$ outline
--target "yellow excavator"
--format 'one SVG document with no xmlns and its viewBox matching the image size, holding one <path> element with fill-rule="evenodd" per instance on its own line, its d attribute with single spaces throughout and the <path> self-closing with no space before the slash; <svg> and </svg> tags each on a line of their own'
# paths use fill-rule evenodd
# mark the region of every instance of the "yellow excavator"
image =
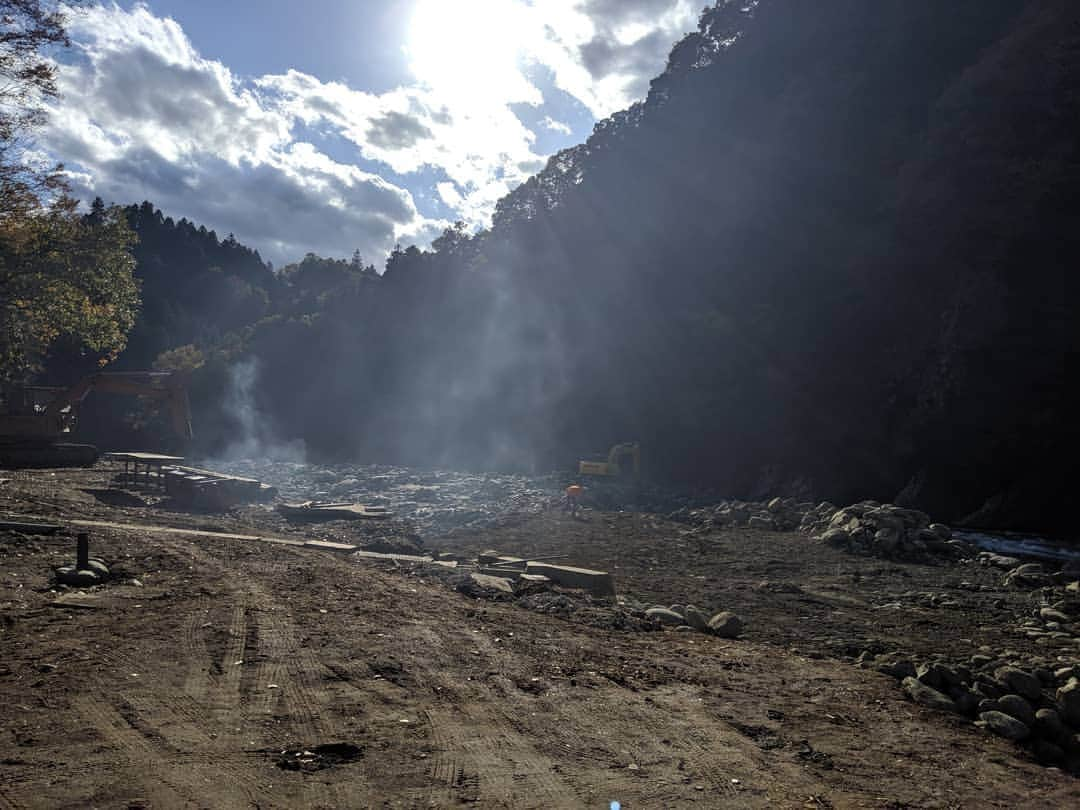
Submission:
<svg viewBox="0 0 1080 810">
<path fill-rule="evenodd" d="M 620 477 L 629 474 L 636 478 L 640 475 L 640 445 L 636 442 L 615 444 L 610 450 L 605 460 L 579 460 L 579 474 L 584 475 L 597 476 Z M 630 463 L 629 467 L 625 466 L 623 461 L 628 458 Z"/>
<path fill-rule="evenodd" d="M 140 372 L 101 372 L 87 376 L 71 387 L 26 386 L 10 387 L 3 391 L 0 406 L 0 467 L 52 467 L 91 466 L 98 458 L 98 449 L 92 445 L 63 442 L 75 429 L 80 404 L 93 391 L 134 395 L 162 402 L 168 409 L 173 432 L 185 442 L 192 437 L 190 408 L 183 376 L 175 372 Z"/>
</svg>

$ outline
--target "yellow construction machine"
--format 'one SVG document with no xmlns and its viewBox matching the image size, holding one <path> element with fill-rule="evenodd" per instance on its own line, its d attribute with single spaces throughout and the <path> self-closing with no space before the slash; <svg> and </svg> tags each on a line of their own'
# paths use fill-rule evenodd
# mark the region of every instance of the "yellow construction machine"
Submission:
<svg viewBox="0 0 1080 810">
<path fill-rule="evenodd" d="M 91 391 L 134 395 L 163 402 L 169 410 L 173 432 L 184 441 L 192 437 L 190 413 L 186 387 L 181 376 L 174 372 L 101 372 L 87 376 L 71 387 L 23 386 L 9 388 L 3 391 L 0 406 L 0 467 L 46 467 L 91 466 L 98 457 L 98 449 L 92 445 L 63 442 L 75 429 L 79 406 Z"/>
<path fill-rule="evenodd" d="M 621 477 L 629 474 L 636 478 L 640 475 L 640 448 L 637 442 L 615 444 L 610 450 L 605 460 L 579 460 L 579 475 Z M 623 463 L 627 458 L 630 462 L 629 468 Z"/>
</svg>

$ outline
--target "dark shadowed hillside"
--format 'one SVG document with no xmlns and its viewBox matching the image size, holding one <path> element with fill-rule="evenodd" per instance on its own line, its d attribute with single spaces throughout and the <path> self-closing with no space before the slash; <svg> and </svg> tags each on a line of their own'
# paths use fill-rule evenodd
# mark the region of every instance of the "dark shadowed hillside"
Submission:
<svg viewBox="0 0 1080 810">
<path fill-rule="evenodd" d="M 222 406 L 233 364 L 254 357 L 253 401 L 278 439 L 303 439 L 312 455 L 465 466 L 552 467 L 627 438 L 642 442 L 649 474 L 742 496 L 787 493 L 839 500 L 898 497 L 948 520 L 1059 531 L 1072 524 L 1065 485 L 1075 467 L 1077 390 L 1065 369 L 1078 345 L 1068 268 L 1076 266 L 1080 52 L 1080 7 L 1065 0 L 904 0 L 761 1 L 708 7 L 697 31 L 678 43 L 645 101 L 598 124 L 586 143 L 553 156 L 543 171 L 500 202 L 491 230 L 474 235 L 452 228 L 429 251 L 397 250 L 380 278 L 361 264 L 313 258 L 273 277 L 255 255 L 223 243 L 185 269 L 166 248 L 154 248 L 175 275 L 155 266 L 146 246 L 160 236 L 203 251 L 198 235 L 142 209 L 134 211 L 146 308 L 130 348 L 142 365 L 162 350 L 195 343 L 203 364 L 195 379 L 206 447 L 220 447 L 237 428 L 233 404 Z M 184 296 L 214 300 L 209 311 Z"/>
</svg>

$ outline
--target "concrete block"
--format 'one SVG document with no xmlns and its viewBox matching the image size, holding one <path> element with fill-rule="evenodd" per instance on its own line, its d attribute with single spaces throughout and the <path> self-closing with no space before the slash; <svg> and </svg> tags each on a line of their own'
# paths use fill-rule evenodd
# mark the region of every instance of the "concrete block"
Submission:
<svg viewBox="0 0 1080 810">
<path fill-rule="evenodd" d="M 609 572 L 599 571 L 568 566 L 561 566 L 538 562 L 528 562 L 526 573 L 545 576 L 552 581 L 562 586 L 583 589 L 597 596 L 615 596 L 614 580 Z"/>
<path fill-rule="evenodd" d="M 523 575 L 523 571 L 506 567 L 486 566 L 478 567 L 478 572 L 482 574 L 492 576 L 510 579 L 516 579 Z"/>
</svg>

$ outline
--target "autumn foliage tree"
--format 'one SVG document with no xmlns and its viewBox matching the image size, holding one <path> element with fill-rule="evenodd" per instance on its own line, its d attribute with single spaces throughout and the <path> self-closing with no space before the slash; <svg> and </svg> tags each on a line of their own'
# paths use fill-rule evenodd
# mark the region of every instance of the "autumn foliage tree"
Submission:
<svg viewBox="0 0 1080 810">
<path fill-rule="evenodd" d="M 134 263 L 130 250 L 134 237 L 121 211 L 96 203 L 89 215 L 78 214 L 75 201 L 67 197 L 61 164 L 35 157 L 33 135 L 46 119 L 45 103 L 57 95 L 56 67 L 48 51 L 69 44 L 60 5 L 50 0 L 0 0 L 0 382 L 20 381 L 39 369 L 50 348 L 61 337 L 109 362 L 124 348 L 139 305 L 138 285 L 133 276 Z"/>
<path fill-rule="evenodd" d="M 139 288 L 133 274 L 134 262 L 130 250 L 134 237 L 120 208 L 100 208 L 85 216 L 76 212 L 74 201 L 64 197 L 46 210 L 20 216 L 0 218 L 0 381 L 18 381 L 37 371 L 50 348 L 61 336 L 98 355 L 103 363 L 114 359 L 125 346 L 127 335 L 134 323 L 139 304 Z"/>
</svg>

